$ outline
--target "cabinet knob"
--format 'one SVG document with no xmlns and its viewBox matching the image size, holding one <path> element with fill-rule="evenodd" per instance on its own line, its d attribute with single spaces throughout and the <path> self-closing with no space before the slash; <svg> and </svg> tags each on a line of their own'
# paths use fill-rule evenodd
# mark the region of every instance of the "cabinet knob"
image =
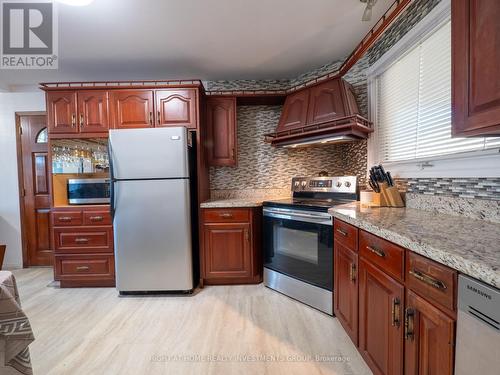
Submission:
<svg viewBox="0 0 500 375">
<path fill-rule="evenodd" d="M 74 112 L 71 116 L 71 126 L 74 127 L 76 126 L 76 115 Z"/>
<path fill-rule="evenodd" d="M 80 125 L 80 127 L 83 127 L 84 125 L 84 117 L 83 113 L 80 113 L 79 119 Z"/>
<path fill-rule="evenodd" d="M 400 302 L 399 298 L 393 298 L 392 303 L 392 326 L 400 327 Z"/>
<path fill-rule="evenodd" d="M 350 276 L 350 280 L 353 282 L 357 281 L 356 280 L 356 265 L 355 263 L 351 263 L 350 268 L 349 274 Z"/>
<path fill-rule="evenodd" d="M 160 118 L 161 120 L 161 113 L 159 109 L 157 112 L 157 122 L 159 126 L 161 122 Z"/>
<path fill-rule="evenodd" d="M 153 125 L 153 113 L 151 110 L 149 113 L 149 121 L 150 125 Z"/>
</svg>

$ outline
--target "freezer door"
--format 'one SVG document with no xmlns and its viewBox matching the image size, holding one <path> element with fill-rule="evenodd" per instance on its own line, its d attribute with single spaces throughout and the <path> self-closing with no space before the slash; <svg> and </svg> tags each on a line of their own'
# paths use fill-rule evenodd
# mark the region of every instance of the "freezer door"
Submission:
<svg viewBox="0 0 500 375">
<path fill-rule="evenodd" d="M 187 129 L 183 127 L 170 127 L 168 128 L 142 129 L 110 129 L 109 140 L 113 178 L 118 179 L 172 178 L 189 177 L 187 142 Z"/>
<path fill-rule="evenodd" d="M 175 180 L 115 181 L 115 209 L 114 226 L 116 281 L 117 289 L 122 292 L 133 291 L 185 291 L 193 288 L 192 271 L 192 252 L 189 193 L 189 179 Z"/>
</svg>

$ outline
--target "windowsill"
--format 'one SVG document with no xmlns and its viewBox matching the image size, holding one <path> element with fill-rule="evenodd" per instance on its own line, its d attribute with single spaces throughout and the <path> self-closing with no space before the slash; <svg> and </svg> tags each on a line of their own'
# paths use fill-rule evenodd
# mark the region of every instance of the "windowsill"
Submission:
<svg viewBox="0 0 500 375">
<path fill-rule="evenodd" d="M 485 177 L 500 177 L 500 149 L 492 149 L 490 150 L 464 153 L 416 160 L 396 162 L 389 162 L 383 163 L 385 169 L 390 171 L 393 176 L 397 178 L 433 178 L 474 177 L 478 178 Z M 425 166 L 425 164 L 430 164 L 430 166 Z"/>
</svg>

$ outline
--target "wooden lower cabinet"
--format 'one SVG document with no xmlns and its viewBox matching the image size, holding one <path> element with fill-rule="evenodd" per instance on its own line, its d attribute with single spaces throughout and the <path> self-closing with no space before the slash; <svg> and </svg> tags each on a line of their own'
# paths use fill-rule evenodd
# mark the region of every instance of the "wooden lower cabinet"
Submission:
<svg viewBox="0 0 500 375">
<path fill-rule="evenodd" d="M 234 284 L 257 283 L 262 282 L 262 260 L 260 242 L 260 235 L 261 217 L 260 208 L 216 209 L 202 209 L 202 241 L 201 245 L 202 251 L 202 282 L 208 284 Z"/>
<path fill-rule="evenodd" d="M 52 210 L 53 240 L 55 246 L 54 269 L 54 278 L 60 282 L 62 288 L 69 287 L 107 287 L 115 285 L 114 251 L 113 238 L 113 229 L 109 212 L 98 206 L 81 208 L 74 207 L 68 208 L 57 208 Z"/>
<path fill-rule="evenodd" d="M 402 309 L 404 298 L 404 286 L 362 258 L 359 263 L 359 349 L 361 354 L 375 375 L 382 374 L 392 375 L 401 374 L 403 369 L 403 328 L 401 324 Z"/>
<path fill-rule="evenodd" d="M 358 257 L 357 253 L 342 245 L 338 241 L 334 241 L 334 283 L 335 287 L 334 292 L 334 313 L 354 343 L 358 345 L 358 279 L 357 275 L 358 265 Z"/>
<path fill-rule="evenodd" d="M 412 291 L 408 289 L 405 313 L 405 375 L 452 375 L 454 367 L 455 320 L 444 313 L 432 304 Z"/>
</svg>

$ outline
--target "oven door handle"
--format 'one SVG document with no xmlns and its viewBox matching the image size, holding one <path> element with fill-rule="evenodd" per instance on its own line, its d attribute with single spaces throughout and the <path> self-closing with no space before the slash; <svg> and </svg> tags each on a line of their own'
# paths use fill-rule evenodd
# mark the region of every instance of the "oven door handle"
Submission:
<svg viewBox="0 0 500 375">
<path fill-rule="evenodd" d="M 283 219 L 293 220 L 313 223 L 327 225 L 332 225 L 332 221 L 331 217 L 324 215 L 318 215 L 301 213 L 293 212 L 284 212 L 282 211 L 278 212 L 273 210 L 267 209 L 263 209 L 264 216 L 269 217 Z"/>
</svg>

